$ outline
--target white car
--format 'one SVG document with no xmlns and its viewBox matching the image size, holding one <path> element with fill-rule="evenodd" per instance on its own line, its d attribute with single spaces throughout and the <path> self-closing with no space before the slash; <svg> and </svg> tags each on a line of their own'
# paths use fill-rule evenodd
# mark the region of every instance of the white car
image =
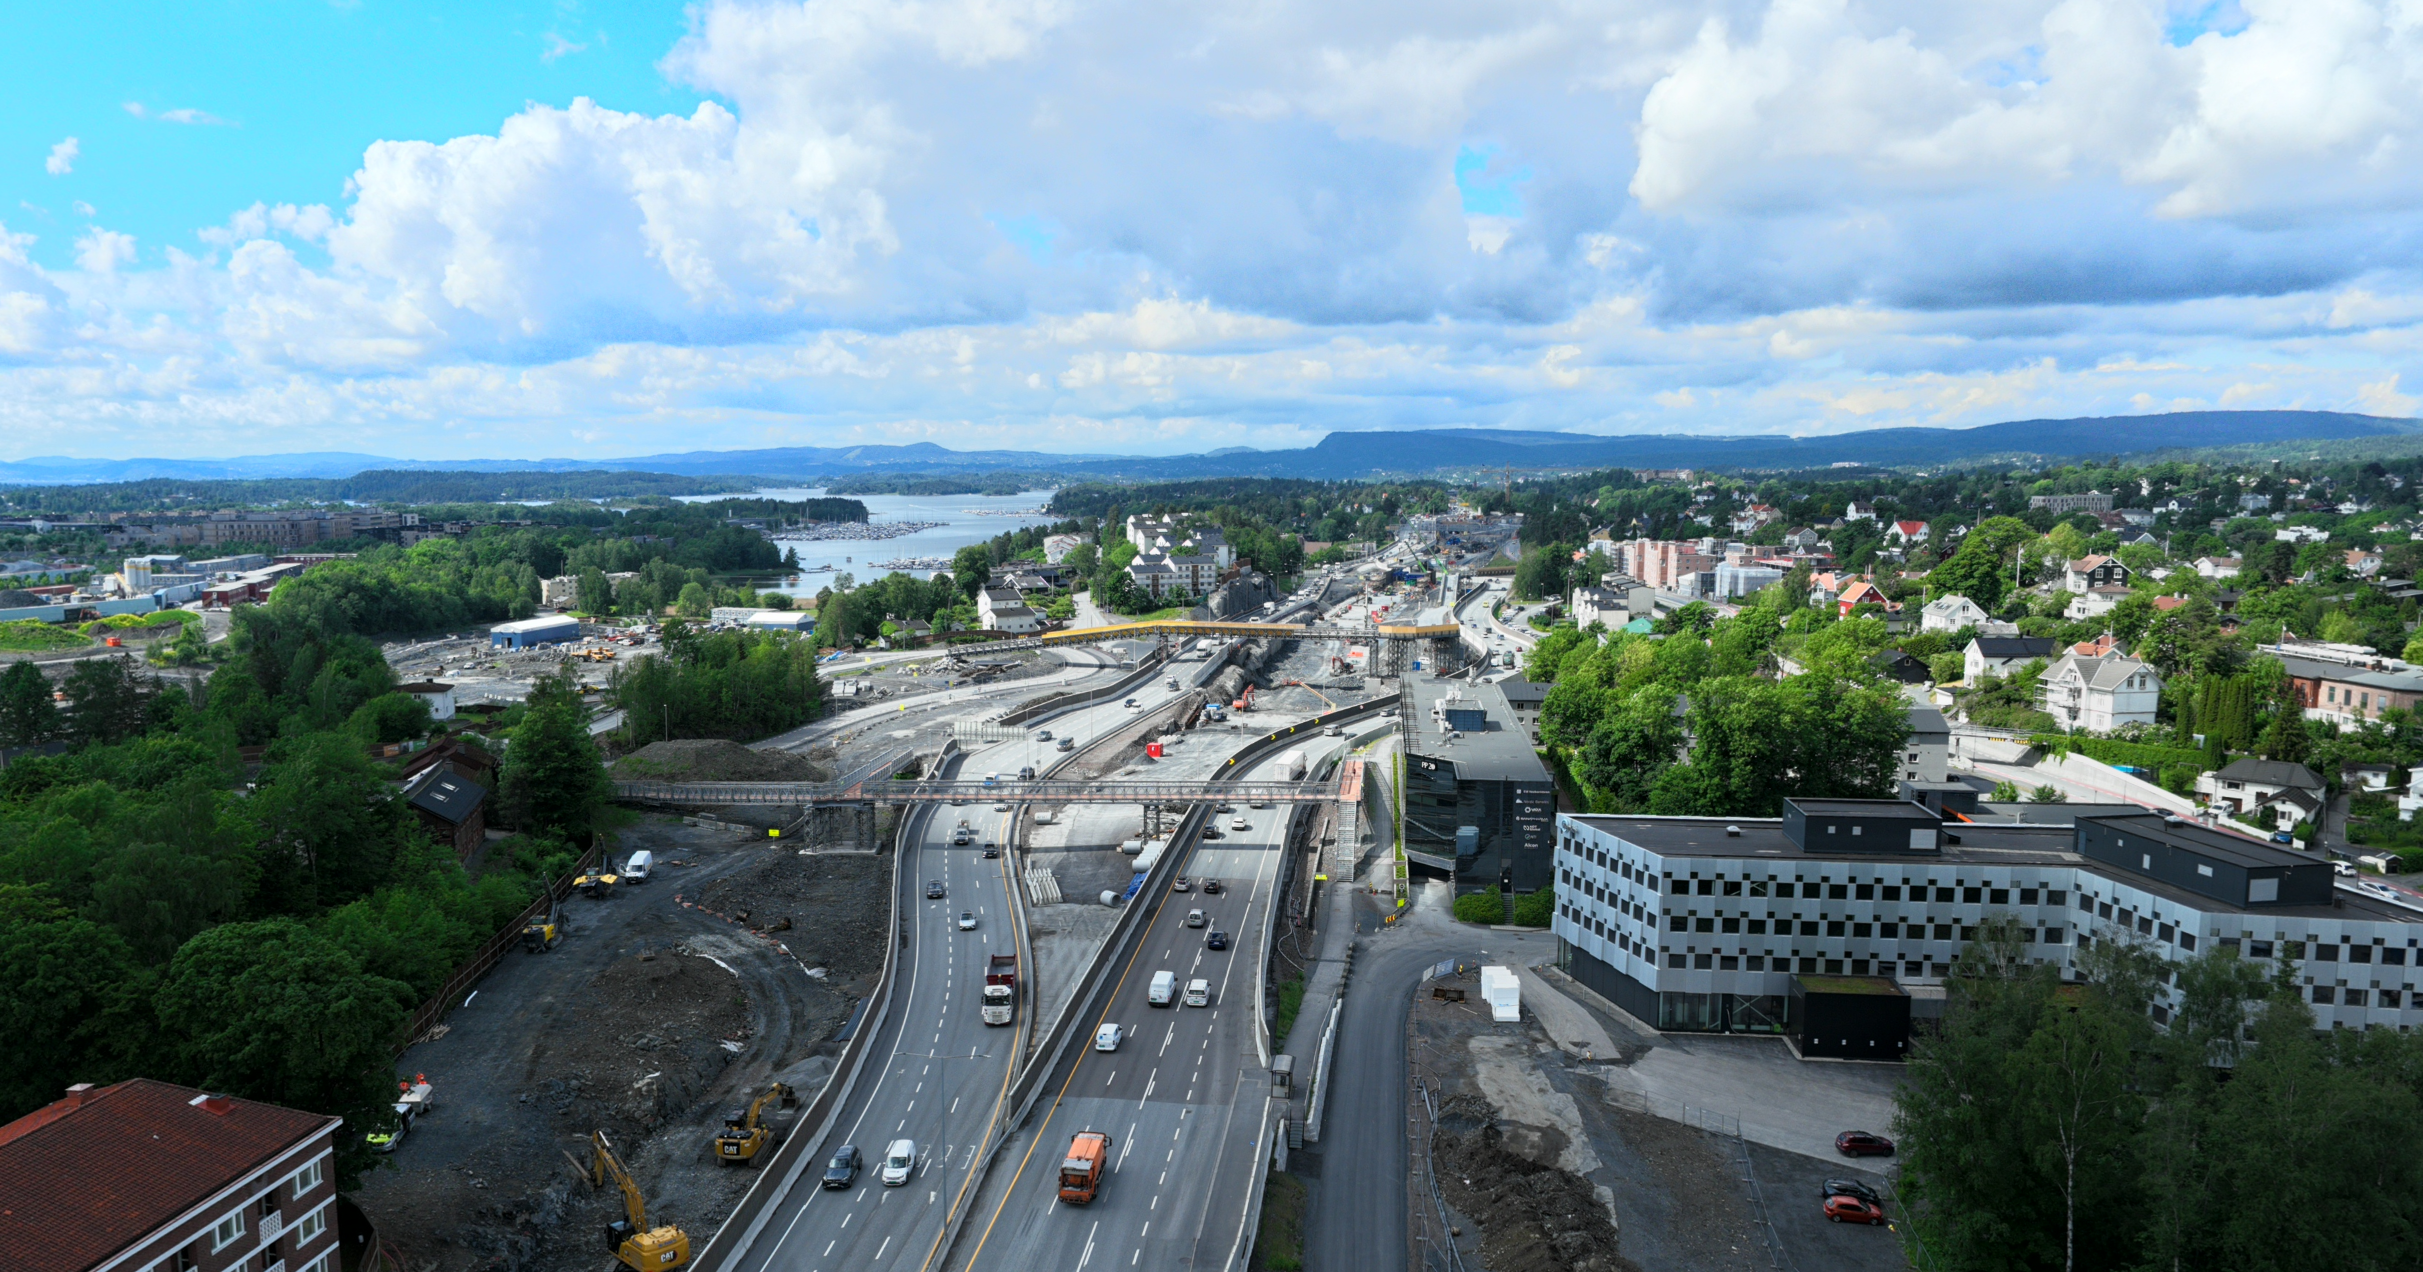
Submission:
<svg viewBox="0 0 2423 1272">
<path fill-rule="evenodd" d="M 974 930 L 977 926 L 976 917 L 970 912 L 962 912 L 957 921 L 958 928 L 963 931 Z"/>
<path fill-rule="evenodd" d="M 1232 820 L 1230 829 L 1234 832 L 1243 832 L 1250 830 L 1250 823 L 1242 816 L 1238 816 Z"/>
<path fill-rule="evenodd" d="M 906 1185 L 910 1180 L 916 1160 L 916 1146 L 913 1140 L 904 1138 L 892 1141 L 885 1153 L 880 1176 L 882 1184 L 887 1187 Z"/>
<path fill-rule="evenodd" d="M 1099 1028 L 1095 1036 L 1094 1049 L 1101 1052 L 1113 1052 L 1117 1050 L 1124 1037 L 1122 1026 L 1115 1023 L 1106 1023 Z"/>
</svg>

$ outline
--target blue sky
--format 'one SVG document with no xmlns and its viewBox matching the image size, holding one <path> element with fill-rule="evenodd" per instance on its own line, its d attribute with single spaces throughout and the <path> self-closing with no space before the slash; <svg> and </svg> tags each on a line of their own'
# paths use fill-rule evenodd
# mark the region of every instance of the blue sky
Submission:
<svg viewBox="0 0 2423 1272">
<path fill-rule="evenodd" d="M 201 3 L 27 8 L 0 58 L 0 457 L 360 449 L 399 455 L 511 457 L 885 441 L 1101 453 L 1302 445 L 1332 430 L 1467 425 L 1616 432 L 1810 432 L 2216 406 L 2340 409 L 2413 416 L 2422 379 L 2422 25 L 2390 0 L 1978 0 L 1510 0 L 1491 6 L 1375 0 L 1279 5 L 1192 0 L 699 0 L 699 4 Z"/>
<path fill-rule="evenodd" d="M 44 156 L 65 137 L 79 140 L 72 174 L 54 178 L 38 163 L 0 166 L 0 204 L 11 227 L 43 234 L 36 258 L 56 268 L 73 263 L 71 228 L 94 219 L 152 246 L 200 250 L 193 233 L 255 203 L 337 204 L 367 145 L 383 138 L 441 139 L 487 132 L 532 101 L 564 103 L 579 95 L 625 111 L 688 112 L 700 95 L 667 81 L 654 66 L 686 29 L 681 4 L 588 0 L 584 3 L 405 4 L 393 0 L 257 2 L 109 3 L 18 7 L 11 12 L 9 40 L 0 41 L 0 81 L 11 85 L 9 110 L 0 113 L 0 153 Z M 218 122 L 175 123 L 161 117 L 181 110 Z"/>
</svg>

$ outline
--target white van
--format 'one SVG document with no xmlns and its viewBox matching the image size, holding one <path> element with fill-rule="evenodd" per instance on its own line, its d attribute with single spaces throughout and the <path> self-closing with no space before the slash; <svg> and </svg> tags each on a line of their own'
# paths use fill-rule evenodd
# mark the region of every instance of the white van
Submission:
<svg viewBox="0 0 2423 1272">
<path fill-rule="evenodd" d="M 627 861 L 621 873 L 621 881 L 630 884 L 646 883 L 652 871 L 653 861 L 652 851 L 641 850 L 633 853 Z"/>
<path fill-rule="evenodd" d="M 1156 1007 L 1171 1006 L 1176 989 L 1176 979 L 1173 972 L 1164 970 L 1155 973 L 1150 982 L 1148 990 L 1148 1005 Z"/>
<path fill-rule="evenodd" d="M 1184 1005 L 1188 1007 L 1208 1007 L 1209 997 L 1209 984 L 1207 979 L 1197 978 L 1187 981 L 1184 994 Z"/>
<path fill-rule="evenodd" d="M 894 1140 L 887 1148 L 880 1173 L 881 1183 L 887 1187 L 906 1185 L 912 1176 L 917 1150 L 913 1140 L 903 1138 Z"/>
</svg>

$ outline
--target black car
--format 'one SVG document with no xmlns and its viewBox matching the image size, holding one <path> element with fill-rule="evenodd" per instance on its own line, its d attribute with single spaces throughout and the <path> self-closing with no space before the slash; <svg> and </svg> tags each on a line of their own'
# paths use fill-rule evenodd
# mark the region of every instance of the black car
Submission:
<svg viewBox="0 0 2423 1272">
<path fill-rule="evenodd" d="M 1219 895 L 1223 890 L 1223 886 L 1218 879 L 1206 878 L 1201 881 L 1201 891 L 1208 895 Z"/>
<path fill-rule="evenodd" d="M 1224 837 L 1216 826 L 1206 824 L 1200 833 L 1200 838 L 1207 840 L 1216 840 Z"/>
<path fill-rule="evenodd" d="M 989 859 L 998 858 L 1000 854 L 999 844 L 988 840 L 983 846 L 982 857 Z"/>
<path fill-rule="evenodd" d="M 862 1167 L 862 1158 L 858 1147 L 846 1145 L 837 1150 L 829 1162 L 822 1181 L 823 1187 L 830 1189 L 846 1189 L 854 1183 Z"/>
<path fill-rule="evenodd" d="M 1870 1185 L 1856 1180 L 1846 1179 L 1826 1179 L 1821 1189 L 1821 1197 L 1852 1196 L 1877 1205 L 1883 1205 L 1883 1199 Z"/>
<path fill-rule="evenodd" d="M 945 895 L 944 885 L 938 880 L 930 880 L 926 886 L 926 898 L 931 899 L 942 899 Z"/>
<path fill-rule="evenodd" d="M 1209 934 L 1206 943 L 1208 948 L 1212 950 L 1226 950 L 1229 946 L 1229 937 L 1227 933 L 1219 931 L 1214 931 Z"/>
</svg>

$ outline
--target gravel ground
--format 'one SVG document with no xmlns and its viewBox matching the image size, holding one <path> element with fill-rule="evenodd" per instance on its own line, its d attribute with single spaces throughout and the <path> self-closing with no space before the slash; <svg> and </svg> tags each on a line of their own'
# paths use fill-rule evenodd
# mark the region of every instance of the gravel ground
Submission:
<svg viewBox="0 0 2423 1272">
<path fill-rule="evenodd" d="M 355 1197 L 414 1272 L 566 1272 L 604 1266 L 597 1232 L 622 1210 L 618 1194 L 579 1181 L 570 1158 L 586 1163 L 589 1132 L 606 1129 L 646 1195 L 651 1222 L 671 1221 L 702 1242 L 747 1186 L 750 1172 L 723 1167 L 708 1145 L 724 1114 L 780 1077 L 811 1098 L 830 1070 L 833 1035 L 880 974 L 889 855 L 802 855 L 755 840 L 656 817 L 620 833 L 617 852 L 648 848 L 660 861 L 657 880 L 602 900 L 570 898 L 566 939 L 547 954 L 511 953 L 434 1037 L 412 1047 L 399 1062 L 399 1074 L 427 1073 L 439 1102 Z"/>
</svg>

